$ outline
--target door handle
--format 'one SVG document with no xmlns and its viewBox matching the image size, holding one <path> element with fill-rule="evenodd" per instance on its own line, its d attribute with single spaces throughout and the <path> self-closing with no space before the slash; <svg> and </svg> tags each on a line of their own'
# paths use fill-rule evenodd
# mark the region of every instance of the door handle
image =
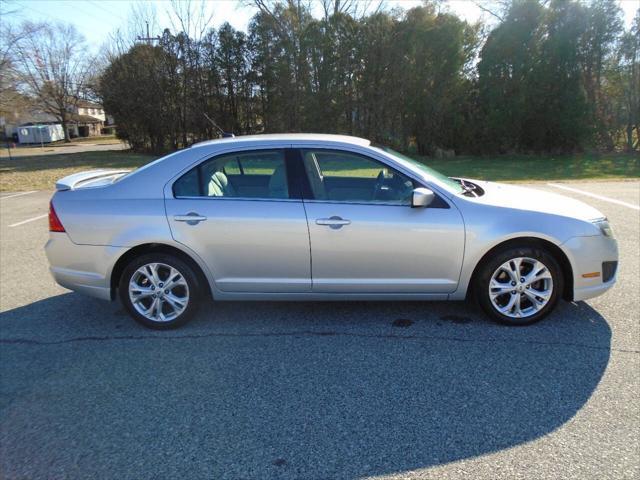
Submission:
<svg viewBox="0 0 640 480">
<path fill-rule="evenodd" d="M 316 224 L 319 225 L 328 226 L 333 229 L 338 229 L 345 225 L 349 225 L 351 222 L 350 220 L 344 219 L 338 216 L 333 216 L 329 218 L 324 218 L 316 219 Z"/>
<path fill-rule="evenodd" d="M 207 216 L 202 216 L 194 212 L 189 212 L 191 213 L 180 215 L 174 215 L 174 221 L 181 222 L 185 222 L 190 225 L 195 225 L 200 222 L 207 220 Z"/>
</svg>

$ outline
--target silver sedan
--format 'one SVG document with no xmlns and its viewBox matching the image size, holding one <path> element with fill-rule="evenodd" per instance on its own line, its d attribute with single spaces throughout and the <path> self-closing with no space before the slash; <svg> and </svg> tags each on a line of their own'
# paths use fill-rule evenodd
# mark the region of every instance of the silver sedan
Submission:
<svg viewBox="0 0 640 480">
<path fill-rule="evenodd" d="M 364 139 L 329 135 L 294 134 L 238 137 L 204 142 L 167 156 L 134 171 L 97 170 L 72 175 L 57 182 L 50 208 L 50 239 L 45 248 L 55 280 L 64 287 L 107 300 L 119 298 L 133 318 L 149 328 L 171 328 L 184 324 L 206 300 L 462 300 L 473 297 L 492 319 L 510 325 L 532 324 L 549 314 L 561 298 L 578 302 L 602 294 L 615 284 L 618 257 L 617 246 L 607 220 L 599 211 L 581 202 L 558 195 L 508 185 L 443 176 L 423 164 Z"/>
</svg>

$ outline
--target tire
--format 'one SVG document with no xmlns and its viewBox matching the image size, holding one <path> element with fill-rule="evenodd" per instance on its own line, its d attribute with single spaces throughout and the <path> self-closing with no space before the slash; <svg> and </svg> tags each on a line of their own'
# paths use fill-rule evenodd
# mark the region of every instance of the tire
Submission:
<svg viewBox="0 0 640 480">
<path fill-rule="evenodd" d="M 556 307 L 564 288 L 564 279 L 561 267 L 555 257 L 542 248 L 522 246 L 523 247 L 508 247 L 495 253 L 480 266 L 473 285 L 477 301 L 486 314 L 493 320 L 504 325 L 515 326 L 531 325 L 543 319 Z"/>
<path fill-rule="evenodd" d="M 182 260 L 170 254 L 158 253 L 149 253 L 136 258 L 126 266 L 121 276 L 118 290 L 120 299 L 122 303 L 134 320 L 148 328 L 161 330 L 177 328 L 183 325 L 196 313 L 201 295 L 201 290 L 197 276 L 192 267 Z M 166 281 L 174 279 L 169 285 Z"/>
</svg>

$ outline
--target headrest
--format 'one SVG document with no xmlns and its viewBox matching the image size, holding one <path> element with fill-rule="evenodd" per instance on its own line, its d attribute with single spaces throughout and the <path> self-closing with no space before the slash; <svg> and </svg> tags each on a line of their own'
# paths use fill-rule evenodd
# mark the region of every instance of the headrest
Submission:
<svg viewBox="0 0 640 480">
<path fill-rule="evenodd" d="M 226 176 L 223 172 L 219 171 L 215 172 L 212 178 L 212 179 L 222 187 L 226 187 L 228 183 L 228 180 Z"/>
</svg>

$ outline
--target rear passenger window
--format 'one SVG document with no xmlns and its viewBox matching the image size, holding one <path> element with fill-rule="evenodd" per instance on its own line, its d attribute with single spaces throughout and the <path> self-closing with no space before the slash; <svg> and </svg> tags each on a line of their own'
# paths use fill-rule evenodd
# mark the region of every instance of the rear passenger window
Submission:
<svg viewBox="0 0 640 480">
<path fill-rule="evenodd" d="M 175 197 L 213 197 L 246 198 L 283 199 L 289 198 L 288 183 L 284 150 L 264 150 L 262 151 L 242 152 L 218 156 L 202 163 L 182 176 L 174 183 L 173 190 Z"/>
<path fill-rule="evenodd" d="M 283 165 L 283 159 L 277 154 L 262 155 L 249 154 L 239 159 L 244 175 L 273 175 L 277 168 Z"/>
</svg>

